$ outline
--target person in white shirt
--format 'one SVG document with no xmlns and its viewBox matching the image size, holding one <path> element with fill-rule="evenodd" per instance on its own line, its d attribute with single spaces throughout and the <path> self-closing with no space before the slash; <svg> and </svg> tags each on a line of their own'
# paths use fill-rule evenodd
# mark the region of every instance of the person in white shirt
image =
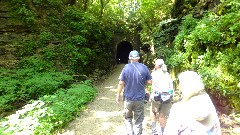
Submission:
<svg viewBox="0 0 240 135">
<path fill-rule="evenodd" d="M 162 59 L 157 59 L 155 62 L 155 67 L 152 73 L 151 72 L 152 78 L 152 89 L 150 99 L 151 103 L 150 110 L 150 115 L 152 123 L 152 134 L 155 135 L 162 134 L 164 131 L 165 126 L 166 122 L 166 117 L 168 114 L 171 107 L 171 102 L 167 103 L 161 103 L 160 101 L 156 101 L 154 98 L 154 96 L 156 93 L 169 92 L 169 90 L 173 90 L 172 80 L 168 72 L 167 73 L 167 68 Z M 157 116 L 159 116 L 159 118 L 160 128 L 157 128 Z"/>
</svg>

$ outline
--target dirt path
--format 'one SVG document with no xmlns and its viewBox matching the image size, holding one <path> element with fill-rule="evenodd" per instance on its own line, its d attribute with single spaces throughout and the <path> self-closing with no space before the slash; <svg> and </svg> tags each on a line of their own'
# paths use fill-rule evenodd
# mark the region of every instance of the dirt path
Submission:
<svg viewBox="0 0 240 135">
<path fill-rule="evenodd" d="M 87 105 L 88 109 L 82 112 L 80 116 L 70 123 L 66 129 L 66 132 L 65 132 L 60 135 L 124 135 L 125 131 L 124 123 L 123 118 L 123 103 L 119 104 L 117 104 L 115 100 L 117 89 L 118 77 L 124 65 L 118 65 L 114 70 L 110 76 L 102 83 L 97 86 L 98 90 L 98 94 L 95 100 Z M 145 107 L 145 119 L 143 125 L 144 128 L 143 135 L 147 135 L 150 131 L 149 120 L 150 120 L 149 115 L 149 103 L 147 103 Z"/>
<path fill-rule="evenodd" d="M 125 129 L 123 115 L 123 103 L 117 104 L 115 100 L 117 90 L 118 78 L 121 71 L 124 65 L 117 65 L 115 69 L 114 69 L 109 77 L 101 83 L 97 85 L 98 93 L 96 99 L 92 102 L 87 105 L 87 109 L 81 113 L 79 117 L 74 120 L 66 127 L 64 132 L 57 135 L 125 135 Z M 220 116 L 220 120 L 222 124 L 222 135 L 231 135 L 230 131 L 235 128 L 238 132 L 232 134 L 240 135 L 240 129 L 237 123 L 233 124 L 233 121 L 227 116 L 224 117 Z M 151 131 L 151 124 L 149 115 L 149 111 L 150 103 L 148 102 L 145 106 L 145 118 L 143 124 L 143 135 L 148 135 Z M 229 124 L 230 125 L 226 125 L 226 123 Z"/>
</svg>

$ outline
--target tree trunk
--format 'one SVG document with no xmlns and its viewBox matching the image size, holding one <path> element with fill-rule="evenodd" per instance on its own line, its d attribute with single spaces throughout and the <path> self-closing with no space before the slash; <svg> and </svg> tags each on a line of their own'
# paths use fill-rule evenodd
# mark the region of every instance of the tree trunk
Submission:
<svg viewBox="0 0 240 135">
<path fill-rule="evenodd" d="M 88 0 L 83 0 L 83 7 L 84 11 L 87 11 L 87 8 Z"/>
<path fill-rule="evenodd" d="M 76 3 L 76 0 L 69 0 L 68 3 L 68 4 L 73 5 L 77 4 Z"/>
</svg>

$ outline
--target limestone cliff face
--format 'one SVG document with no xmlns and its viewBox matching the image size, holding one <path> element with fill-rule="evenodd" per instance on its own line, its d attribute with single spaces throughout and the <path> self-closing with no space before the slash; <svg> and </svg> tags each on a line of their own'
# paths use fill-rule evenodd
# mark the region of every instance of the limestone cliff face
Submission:
<svg viewBox="0 0 240 135">
<path fill-rule="evenodd" d="M 13 15 L 13 10 L 12 12 L 11 6 L 8 0 L 1 0 L 0 3 L 0 67 L 12 68 L 17 64 L 16 49 L 17 43 L 20 43 L 17 41 L 22 41 L 28 34 L 29 33 L 29 29 L 19 20 Z"/>
</svg>

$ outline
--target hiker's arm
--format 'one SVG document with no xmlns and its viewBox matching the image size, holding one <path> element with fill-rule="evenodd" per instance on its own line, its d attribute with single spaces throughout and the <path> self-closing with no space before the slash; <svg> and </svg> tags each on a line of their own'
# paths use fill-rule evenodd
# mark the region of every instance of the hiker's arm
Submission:
<svg viewBox="0 0 240 135">
<path fill-rule="evenodd" d="M 120 80 L 118 84 L 117 94 L 116 98 L 116 102 L 119 103 L 121 100 L 121 96 L 122 90 L 124 86 L 124 81 L 122 81 Z"/>
<path fill-rule="evenodd" d="M 149 94 L 151 91 L 151 89 L 147 86 L 151 86 L 152 84 L 152 80 L 147 80 L 146 83 L 145 89 L 145 93 L 149 95 Z"/>
<path fill-rule="evenodd" d="M 152 84 L 152 80 L 147 80 L 146 83 L 146 85 L 151 85 Z"/>
</svg>

